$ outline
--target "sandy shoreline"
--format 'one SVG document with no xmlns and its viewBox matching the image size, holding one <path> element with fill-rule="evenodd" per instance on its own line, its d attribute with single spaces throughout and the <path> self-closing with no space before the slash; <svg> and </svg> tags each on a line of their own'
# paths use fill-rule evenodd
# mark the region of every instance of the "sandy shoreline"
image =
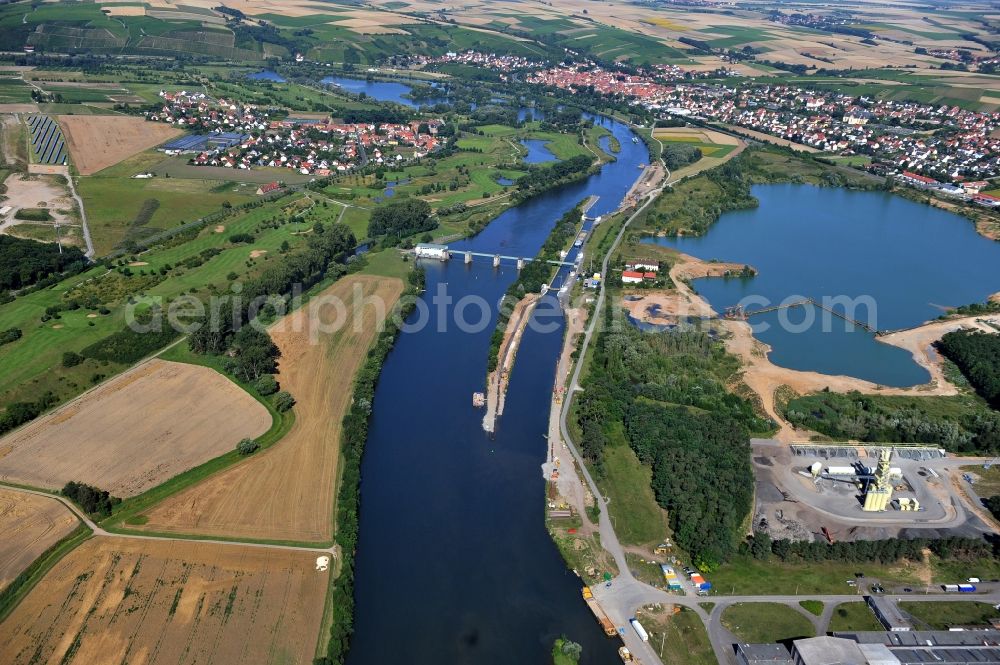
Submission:
<svg viewBox="0 0 1000 665">
<path fill-rule="evenodd" d="M 727 351 L 739 357 L 743 365 L 741 380 L 759 397 L 761 410 L 779 425 L 780 431 L 775 438 L 785 441 L 800 440 L 808 437 L 808 433 L 795 430 L 777 411 L 775 393 L 783 385 L 800 394 L 829 390 L 842 393 L 853 391 L 870 394 L 922 396 L 943 396 L 959 394 L 957 388 L 944 377 L 941 359 L 932 345 L 946 333 L 964 328 L 995 332 L 985 321 L 992 321 L 1000 326 L 1000 314 L 982 316 L 973 316 L 930 322 L 915 328 L 876 338 L 881 343 L 890 344 L 909 351 L 917 363 L 929 371 L 931 378 L 927 383 L 907 388 L 888 387 L 854 377 L 791 369 L 776 365 L 769 358 L 770 347 L 753 336 L 750 324 L 739 320 L 716 319 L 717 325 L 727 333 L 724 343 Z M 672 290 L 636 292 L 633 296 L 641 295 L 641 299 L 624 301 L 623 305 L 635 319 L 651 323 L 675 322 L 687 316 L 702 318 L 718 316 L 710 304 L 688 287 L 686 280 L 709 276 L 717 276 L 743 269 L 743 264 L 710 263 L 681 253 L 669 273 L 676 287 Z"/>
</svg>

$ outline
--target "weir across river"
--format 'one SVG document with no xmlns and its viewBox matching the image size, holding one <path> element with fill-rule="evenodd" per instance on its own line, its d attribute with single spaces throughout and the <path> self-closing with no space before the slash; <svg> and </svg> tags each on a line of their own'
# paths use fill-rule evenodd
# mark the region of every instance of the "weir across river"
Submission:
<svg viewBox="0 0 1000 665">
<path fill-rule="evenodd" d="M 448 250 L 449 257 L 463 256 L 465 263 L 472 263 L 472 257 L 479 257 L 492 258 L 494 267 L 499 267 L 501 260 L 516 261 L 518 268 L 522 268 L 525 263 L 537 260 L 535 257 L 520 257 L 469 251 L 465 250 L 452 250 Z M 548 260 L 547 263 L 560 266 L 573 266 L 573 262 Z"/>
</svg>

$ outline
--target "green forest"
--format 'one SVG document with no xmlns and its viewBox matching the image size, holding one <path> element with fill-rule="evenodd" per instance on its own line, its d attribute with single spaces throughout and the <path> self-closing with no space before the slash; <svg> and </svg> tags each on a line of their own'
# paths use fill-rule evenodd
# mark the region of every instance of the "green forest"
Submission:
<svg viewBox="0 0 1000 665">
<path fill-rule="evenodd" d="M 562 160 L 548 166 L 532 166 L 527 174 L 517 179 L 516 184 L 518 189 L 525 193 L 525 198 L 531 195 L 550 188 L 558 184 L 569 182 L 582 176 L 589 172 L 593 164 L 593 159 L 586 155 L 577 155 L 568 159 Z"/>
<path fill-rule="evenodd" d="M 374 238 L 379 236 L 388 235 L 400 238 L 424 231 L 430 231 L 437 227 L 437 221 L 430 216 L 431 210 L 430 205 L 424 200 L 407 198 L 386 203 L 375 208 L 372 213 L 368 229 L 369 235 Z"/>
<path fill-rule="evenodd" d="M 752 507 L 753 476 L 750 461 L 749 434 L 768 431 L 773 424 L 757 416 L 750 403 L 726 390 L 727 383 L 738 368 L 738 362 L 724 351 L 722 344 L 704 331 L 691 329 L 660 334 L 644 333 L 627 324 L 615 321 L 609 308 L 605 330 L 596 339 L 594 354 L 576 409 L 582 451 L 601 476 L 603 452 L 624 421 L 627 442 L 642 462 L 652 467 L 652 487 L 658 504 L 667 510 L 676 543 L 689 553 L 702 570 L 710 570 L 730 557 L 741 543 L 741 528 Z"/>
<path fill-rule="evenodd" d="M 958 366 L 978 393 L 996 409 L 1000 409 L 1000 336 L 979 331 L 962 330 L 948 333 L 937 344 L 938 349 Z"/>
<path fill-rule="evenodd" d="M 72 247 L 61 248 L 52 243 L 45 243 L 0 234 L 0 291 L 20 289 L 34 284 L 45 278 L 71 270 L 78 271 L 86 267 L 86 260 L 83 254 L 78 248 Z"/>
<path fill-rule="evenodd" d="M 843 394 L 821 392 L 791 400 L 785 408 L 785 417 L 796 427 L 811 429 L 836 439 L 851 439 L 868 442 L 903 443 L 923 443 L 941 446 L 955 453 L 1000 453 L 1000 413 L 989 409 L 973 396 L 921 398 L 864 395 L 857 392 Z"/>
</svg>

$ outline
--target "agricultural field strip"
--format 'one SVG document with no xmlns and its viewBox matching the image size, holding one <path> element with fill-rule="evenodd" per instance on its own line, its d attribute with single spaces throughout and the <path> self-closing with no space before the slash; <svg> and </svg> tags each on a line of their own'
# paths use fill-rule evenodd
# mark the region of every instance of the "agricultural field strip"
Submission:
<svg viewBox="0 0 1000 665">
<path fill-rule="evenodd" d="M 342 421 L 353 392 L 354 378 L 377 333 L 377 318 L 373 306 L 356 313 L 364 323 L 359 330 L 350 317 L 335 331 L 322 331 L 323 318 L 331 313 L 307 307 L 287 315 L 273 325 L 269 332 L 282 353 L 277 381 L 297 398 L 295 423 L 279 444 L 175 494 L 143 513 L 149 520 L 135 530 L 300 542 L 328 542 L 333 535 L 332 523 Z M 335 297 L 346 303 L 357 293 L 384 303 L 388 312 L 404 289 L 401 280 L 358 274 L 339 280 L 321 293 L 321 298 Z"/>
<path fill-rule="evenodd" d="M 142 540 L 189 542 L 196 542 L 223 545 L 312 552 L 336 555 L 338 550 L 335 545 L 326 548 L 310 546 L 260 542 L 250 540 L 242 541 L 235 539 L 215 539 L 208 537 L 157 535 L 147 535 L 130 532 L 110 532 L 97 524 L 73 502 L 60 495 L 27 488 L 0 483 L 0 487 L 10 491 L 33 495 L 57 500 L 65 506 L 91 530 L 95 536 L 100 537 Z"/>
<path fill-rule="evenodd" d="M 230 451 L 242 437 L 257 437 L 269 429 L 273 420 L 265 407 L 227 378 L 207 367 L 153 359 L 138 365 L 0 439 L 0 479 L 26 486 L 57 489 L 72 480 L 88 483 L 123 498 L 139 495 L 172 477 Z"/>
<path fill-rule="evenodd" d="M 80 523 L 76 515 L 52 497 L 46 498 L 18 492 L 0 487 L 0 531 L 5 535 L 0 541 L 0 591 L 14 580 L 36 559 L 58 542 L 74 531 Z"/>
<path fill-rule="evenodd" d="M 313 553 L 254 550 L 246 546 L 225 549 L 203 543 L 136 542 L 89 539 L 59 561 L 17 605 L 3 623 L 0 646 L 5 662 L 20 663 L 51 662 L 78 663 L 143 661 L 147 663 L 194 662 L 245 662 L 253 655 L 271 662 L 305 662 L 312 659 L 331 573 L 315 569 Z"/>
</svg>

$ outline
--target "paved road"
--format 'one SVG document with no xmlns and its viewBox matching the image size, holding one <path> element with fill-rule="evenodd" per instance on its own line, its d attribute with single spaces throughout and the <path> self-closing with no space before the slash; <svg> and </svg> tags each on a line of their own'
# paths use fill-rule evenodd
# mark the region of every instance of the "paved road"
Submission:
<svg viewBox="0 0 1000 665">
<path fill-rule="evenodd" d="M 67 174 L 65 177 L 71 194 L 75 200 L 79 209 L 83 235 L 87 248 L 85 256 L 91 259 L 95 257 L 95 249 L 92 240 L 88 224 L 83 201 L 77 192 L 74 184 L 74 180 L 72 175 Z"/>
</svg>

